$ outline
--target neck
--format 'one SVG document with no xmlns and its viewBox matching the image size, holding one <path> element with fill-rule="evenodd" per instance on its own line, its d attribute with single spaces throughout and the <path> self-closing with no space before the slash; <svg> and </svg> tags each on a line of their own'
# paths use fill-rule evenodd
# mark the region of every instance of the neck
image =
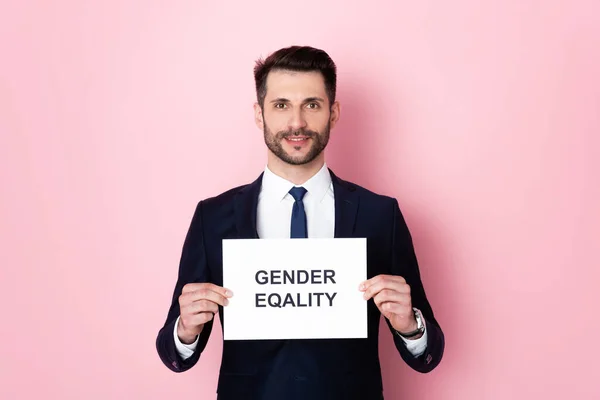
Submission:
<svg viewBox="0 0 600 400">
<path fill-rule="evenodd" d="M 297 185 L 301 185 L 303 184 L 317 173 L 323 166 L 325 162 L 323 153 L 321 154 L 314 160 L 309 163 L 301 165 L 294 165 L 284 162 L 269 151 L 267 167 L 275 174 Z"/>
</svg>

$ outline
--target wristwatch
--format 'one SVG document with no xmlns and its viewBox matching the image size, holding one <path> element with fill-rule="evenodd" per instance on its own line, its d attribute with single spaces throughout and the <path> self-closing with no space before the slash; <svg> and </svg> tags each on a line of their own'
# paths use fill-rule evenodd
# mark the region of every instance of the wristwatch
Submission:
<svg viewBox="0 0 600 400">
<path fill-rule="evenodd" d="M 394 330 L 397 335 L 401 337 L 406 339 L 410 339 L 420 334 L 424 333 L 425 329 L 424 319 L 420 310 L 416 308 L 413 308 L 414 313 L 417 324 L 417 329 L 411 332 L 406 333 L 402 334 L 398 331 Z"/>
</svg>

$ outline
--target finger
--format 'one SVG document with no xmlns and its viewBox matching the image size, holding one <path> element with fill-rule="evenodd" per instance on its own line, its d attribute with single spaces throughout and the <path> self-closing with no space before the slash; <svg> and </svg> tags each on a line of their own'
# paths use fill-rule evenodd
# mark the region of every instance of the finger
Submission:
<svg viewBox="0 0 600 400">
<path fill-rule="evenodd" d="M 401 318 L 405 318 L 411 315 L 412 311 L 411 307 L 405 304 L 396 303 L 392 302 L 385 302 L 378 306 L 383 315 L 388 318 L 393 314 Z"/>
<path fill-rule="evenodd" d="M 195 314 L 203 312 L 209 312 L 214 313 L 218 312 L 218 304 L 215 303 L 209 300 L 202 300 L 194 301 L 181 311 L 183 312 L 181 313 Z"/>
<path fill-rule="evenodd" d="M 225 297 L 233 297 L 233 292 L 229 289 L 207 282 L 202 283 L 189 283 L 185 285 L 182 289 L 182 293 L 186 293 L 193 292 L 200 290 L 205 290 L 203 289 L 211 290 L 220 294 Z"/>
<path fill-rule="evenodd" d="M 397 275 L 389 275 L 381 274 L 367 280 L 363 282 L 359 285 L 359 290 L 363 291 L 369 288 L 369 287 L 382 281 L 386 281 L 390 280 L 395 281 L 402 283 L 406 283 L 405 279 L 401 276 Z"/>
<path fill-rule="evenodd" d="M 383 303 L 387 302 L 391 302 L 403 304 L 411 304 L 411 299 L 409 294 L 393 290 L 387 289 L 383 289 L 373 297 L 373 300 L 378 307 Z"/>
<path fill-rule="evenodd" d="M 208 300 L 218 304 L 222 306 L 225 306 L 229 304 L 229 300 L 221 294 L 217 292 L 207 289 L 199 289 L 192 292 L 185 293 L 186 298 L 185 299 L 186 304 L 201 300 Z"/>
<path fill-rule="evenodd" d="M 184 285 L 182 289 L 182 294 L 192 292 L 200 289 L 203 285 L 203 283 L 189 283 L 185 285 Z"/>
<path fill-rule="evenodd" d="M 400 293 L 410 294 L 410 287 L 402 280 L 391 278 L 389 279 L 381 279 L 377 281 L 367 288 L 366 289 L 363 295 L 364 300 L 368 300 L 376 295 L 384 289 L 396 291 Z"/>
<path fill-rule="evenodd" d="M 194 327 L 202 325 L 214 319 L 214 314 L 210 312 L 201 312 L 203 313 L 194 314 L 185 319 L 184 324 L 184 326 L 194 326 Z"/>
</svg>

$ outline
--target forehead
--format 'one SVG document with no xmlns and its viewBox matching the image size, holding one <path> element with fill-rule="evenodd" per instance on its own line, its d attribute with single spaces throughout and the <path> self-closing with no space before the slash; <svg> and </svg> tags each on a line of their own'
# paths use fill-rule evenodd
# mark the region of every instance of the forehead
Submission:
<svg viewBox="0 0 600 400">
<path fill-rule="evenodd" d="M 279 98 L 286 98 L 292 100 L 301 100 L 308 97 L 317 97 L 326 98 L 325 82 L 322 74 L 317 71 L 301 72 L 281 70 L 274 70 L 268 74 L 266 82 L 266 99 Z"/>
</svg>

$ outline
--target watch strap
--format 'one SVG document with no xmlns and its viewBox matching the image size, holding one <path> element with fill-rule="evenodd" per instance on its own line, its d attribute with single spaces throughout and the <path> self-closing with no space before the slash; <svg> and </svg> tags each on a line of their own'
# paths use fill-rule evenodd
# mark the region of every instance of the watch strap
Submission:
<svg viewBox="0 0 600 400">
<path fill-rule="evenodd" d="M 417 321 L 417 329 L 411 332 L 408 332 L 403 334 L 399 332 L 394 329 L 394 332 L 399 336 L 406 339 L 410 339 L 421 334 L 425 331 L 425 327 L 421 312 L 417 308 L 413 308 L 414 313 L 416 321 Z"/>
</svg>

